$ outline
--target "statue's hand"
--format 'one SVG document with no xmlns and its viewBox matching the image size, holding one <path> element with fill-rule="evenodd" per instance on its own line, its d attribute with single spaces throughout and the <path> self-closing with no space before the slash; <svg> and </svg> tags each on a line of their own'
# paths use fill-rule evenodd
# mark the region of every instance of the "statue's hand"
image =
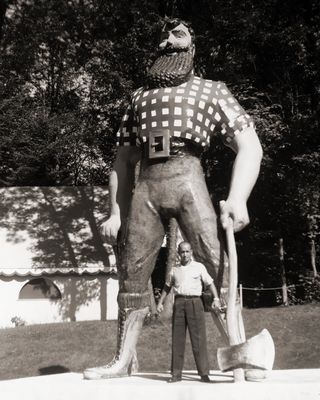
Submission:
<svg viewBox="0 0 320 400">
<path fill-rule="evenodd" d="M 116 215 L 111 215 L 108 220 L 101 224 L 100 230 L 102 235 L 105 239 L 108 244 L 112 245 L 116 244 L 118 234 L 121 224 L 120 216 Z"/>
<path fill-rule="evenodd" d="M 233 223 L 234 231 L 237 232 L 241 230 L 250 223 L 246 202 L 244 201 L 233 201 L 228 199 L 225 201 L 221 201 L 220 204 L 221 215 L 220 216 L 221 223 L 224 229 L 226 229 L 230 223 L 230 218 Z"/>
<path fill-rule="evenodd" d="M 163 310 L 164 308 L 162 303 L 158 303 L 157 308 L 157 312 L 160 314 Z"/>
</svg>

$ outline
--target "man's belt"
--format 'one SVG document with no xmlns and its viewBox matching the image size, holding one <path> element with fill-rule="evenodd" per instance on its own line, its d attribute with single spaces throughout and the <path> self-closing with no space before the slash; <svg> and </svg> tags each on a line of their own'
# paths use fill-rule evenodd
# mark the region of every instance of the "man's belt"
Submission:
<svg viewBox="0 0 320 400">
<path fill-rule="evenodd" d="M 170 134 L 169 130 L 163 130 L 159 131 L 153 131 L 149 133 L 148 148 L 148 155 L 150 159 L 168 157 L 170 156 Z"/>
<path fill-rule="evenodd" d="M 147 158 L 152 159 L 167 158 L 171 156 L 178 155 L 183 155 L 188 154 L 197 156 L 201 151 L 200 146 L 188 139 L 177 137 L 172 137 L 168 128 L 163 130 L 154 130 L 149 133 L 148 140 L 144 148 L 145 154 Z"/>
<path fill-rule="evenodd" d="M 181 298 L 185 299 L 189 299 L 200 298 L 200 296 L 192 295 L 183 295 L 177 294 L 176 296 L 175 294 L 175 299 Z"/>
</svg>

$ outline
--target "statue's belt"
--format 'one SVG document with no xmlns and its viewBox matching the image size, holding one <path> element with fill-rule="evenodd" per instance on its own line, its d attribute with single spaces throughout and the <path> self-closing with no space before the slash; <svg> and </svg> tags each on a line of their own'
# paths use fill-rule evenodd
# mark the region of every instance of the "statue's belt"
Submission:
<svg viewBox="0 0 320 400">
<path fill-rule="evenodd" d="M 151 131 L 148 136 L 148 141 L 144 145 L 144 153 L 147 158 L 151 159 L 166 158 L 177 155 L 185 155 L 183 154 L 197 155 L 200 149 L 197 144 L 188 139 L 176 137 L 170 135 L 170 131 L 168 130 L 159 130 Z"/>
</svg>

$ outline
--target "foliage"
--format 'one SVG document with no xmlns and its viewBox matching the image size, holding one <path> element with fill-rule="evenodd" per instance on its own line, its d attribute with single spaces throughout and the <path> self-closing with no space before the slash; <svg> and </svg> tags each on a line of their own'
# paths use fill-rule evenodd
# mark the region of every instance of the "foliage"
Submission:
<svg viewBox="0 0 320 400">
<path fill-rule="evenodd" d="M 320 277 L 300 276 L 298 285 L 292 288 L 289 292 L 289 298 L 290 304 L 301 304 L 315 302 L 320 302 Z"/>
<path fill-rule="evenodd" d="M 13 323 L 15 327 L 24 326 L 27 324 L 25 322 L 21 317 L 15 316 L 11 318 L 11 322 Z"/>
</svg>

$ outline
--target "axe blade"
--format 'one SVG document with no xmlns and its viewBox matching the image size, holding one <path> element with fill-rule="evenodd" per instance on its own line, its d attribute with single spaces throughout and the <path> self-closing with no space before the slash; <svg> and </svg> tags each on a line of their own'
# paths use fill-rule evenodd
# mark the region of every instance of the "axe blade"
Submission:
<svg viewBox="0 0 320 400">
<path fill-rule="evenodd" d="M 227 347 L 219 348 L 217 352 L 217 356 L 219 367 L 222 372 L 225 372 L 239 368 L 248 369 L 271 370 L 273 365 L 275 354 L 275 349 L 273 340 L 268 330 L 264 328 L 259 334 L 254 336 L 245 342 L 235 345 Z"/>
</svg>

